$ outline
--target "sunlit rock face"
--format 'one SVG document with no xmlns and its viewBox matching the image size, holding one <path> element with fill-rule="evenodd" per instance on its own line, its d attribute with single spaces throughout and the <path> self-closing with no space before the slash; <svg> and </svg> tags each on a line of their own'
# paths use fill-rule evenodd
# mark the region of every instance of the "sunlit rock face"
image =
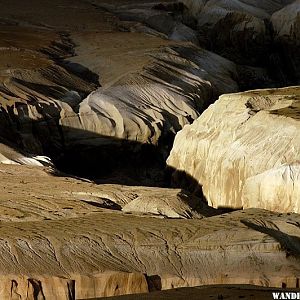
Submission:
<svg viewBox="0 0 300 300">
<path fill-rule="evenodd" d="M 66 127 L 81 129 L 103 136 L 156 145 L 168 134 L 175 133 L 198 116 L 202 108 L 209 104 L 216 95 L 221 94 L 232 89 L 237 90 L 237 85 L 234 80 L 235 72 L 235 64 L 211 52 L 190 46 L 173 46 L 153 52 L 151 62 L 138 72 L 127 74 L 116 81 L 92 93 L 80 103 L 78 114 L 67 114 L 60 122 Z M 73 136 L 67 137 L 69 141 Z"/>
<path fill-rule="evenodd" d="M 0 276 L 1 280 L 0 287 L 0 293 L 1 299 L 7 300 L 20 299 L 35 299 L 33 300 L 44 299 L 71 300 L 78 299 L 89 299 L 97 297 L 115 296 L 127 294 L 146 293 L 149 291 L 147 281 L 145 275 L 140 273 L 108 272 L 97 276 L 82 276 L 78 275 L 70 279 L 64 277 L 46 276 Z"/>
<path fill-rule="evenodd" d="M 298 184 L 299 180 L 299 114 L 300 88 L 285 88 L 287 89 L 261 90 L 251 91 L 243 93 L 224 95 L 212 105 L 191 125 L 185 127 L 176 137 L 174 146 L 168 159 L 168 165 L 176 170 L 172 177 L 176 183 L 180 185 L 182 173 L 186 173 L 202 187 L 203 193 L 209 204 L 218 207 L 222 206 L 235 208 L 244 207 L 257 207 L 281 212 L 285 211 L 300 212 Z"/>
</svg>

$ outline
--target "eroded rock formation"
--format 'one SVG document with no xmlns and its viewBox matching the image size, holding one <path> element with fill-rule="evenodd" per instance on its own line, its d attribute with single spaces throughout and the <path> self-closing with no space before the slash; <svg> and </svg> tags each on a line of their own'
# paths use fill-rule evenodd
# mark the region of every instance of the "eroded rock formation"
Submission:
<svg viewBox="0 0 300 300">
<path fill-rule="evenodd" d="M 266 1 L 240 0 L 236 1 L 218 0 L 202 1 L 204 0 L 186 0 L 182 2 L 187 6 L 185 18 L 185 23 L 190 23 L 197 31 L 200 44 L 237 63 L 242 65 L 240 76 L 243 77 L 240 83 L 242 87 L 249 89 L 250 85 L 243 82 L 246 77 L 248 66 L 259 67 L 257 70 L 253 70 L 253 77 L 256 87 L 265 85 L 269 87 L 276 84 L 280 86 L 295 84 L 299 83 L 299 59 L 296 53 L 300 51 L 296 41 L 299 33 L 299 18 L 297 13 L 299 9 L 299 1 L 278 1 L 274 0 Z M 268 69 L 268 72 L 261 74 L 260 68 Z M 194 23 L 190 21 L 194 19 Z"/>
<path fill-rule="evenodd" d="M 209 204 L 215 207 L 223 206 L 235 208 L 243 207 L 245 208 L 254 207 L 267 209 L 281 212 L 286 211 L 299 212 L 299 190 L 298 186 L 299 178 L 299 111 L 300 91 L 299 87 L 269 90 L 259 90 L 221 96 L 219 100 L 212 105 L 191 125 L 185 127 L 176 137 L 174 145 L 167 163 L 176 170 L 173 176 L 175 182 L 180 183 L 185 173 L 189 175 L 202 187 L 203 193 Z"/>
<path fill-rule="evenodd" d="M 271 21 L 273 25 L 275 33 L 275 41 L 279 46 L 282 53 L 287 70 L 293 80 L 299 84 L 300 80 L 300 60 L 299 56 L 300 48 L 300 1 L 294 1 L 289 5 L 276 12 L 272 16 Z"/>
<path fill-rule="evenodd" d="M 32 166 L 4 165 L 0 164 L 0 168 L 1 210 L 7 213 L 0 216 L 0 221 L 8 221 L 17 222 L 22 221 L 49 220 L 58 219 L 62 217 L 67 218 L 77 217 L 96 212 L 100 209 L 109 209 L 119 211 L 132 212 L 160 217 L 179 218 L 187 219 L 192 218 L 200 218 L 214 215 L 218 213 L 212 208 L 207 207 L 200 199 L 181 189 L 174 189 L 150 187 L 127 186 L 112 184 L 107 184 L 97 185 L 87 180 L 83 181 L 79 179 L 64 176 L 51 167 L 41 168 L 35 168 Z M 28 194 L 31 196 L 30 205 L 28 205 Z M 41 185 L 48 188 L 41 190 Z"/>
<path fill-rule="evenodd" d="M 76 173 L 76 169 L 84 175 L 95 173 L 106 175 L 119 167 L 123 160 L 135 168 L 147 161 L 147 157 L 157 157 L 148 165 L 163 165 L 175 135 L 178 130 L 198 117 L 200 112 L 221 94 L 238 90 L 235 64 L 213 53 L 195 46 L 190 43 L 173 41 L 143 33 L 122 32 L 118 29 L 128 25 L 116 17 L 94 5 L 79 0 L 72 4 L 67 1 L 61 7 L 60 0 L 57 1 L 58 12 L 65 6 L 76 11 L 88 27 L 78 28 L 74 18 L 69 15 L 70 21 L 67 25 L 58 13 L 50 20 L 46 18 L 42 25 L 29 29 L 28 24 L 34 25 L 43 14 L 37 18 L 35 13 L 39 7 L 38 3 L 33 7 L 24 5 L 16 11 L 15 2 L 1 14 L 14 12 L 13 17 L 5 21 L 8 25 L 0 32 L 3 46 L 0 50 L 1 78 L 1 116 L 0 125 L 3 130 L 2 136 L 17 148 L 39 155 L 48 155 L 60 167 L 66 171 Z M 159 15 L 168 13 L 155 9 L 151 9 L 148 4 L 147 10 Z M 16 41 L 12 43 L 8 42 L 13 32 Z M 84 11 L 89 11 L 90 19 L 87 22 Z M 121 7 L 125 15 L 131 12 Z M 130 26 L 136 26 L 138 21 L 132 21 Z M 63 34 L 57 30 L 69 30 Z M 18 23 L 17 27 L 8 22 Z"/>
<path fill-rule="evenodd" d="M 207 284 L 255 284 L 265 286 L 299 287 L 300 223 L 299 215 L 275 213 L 260 209 L 249 209 L 229 213 L 209 207 L 200 196 L 184 190 L 189 188 L 203 192 L 213 206 L 252 207 L 299 212 L 297 184 L 299 180 L 298 151 L 298 131 L 299 88 L 252 92 L 224 96 L 198 119 L 203 110 L 221 94 L 239 91 L 246 76 L 249 83 L 269 75 L 264 65 L 257 68 L 256 62 L 265 55 L 264 45 L 268 45 L 272 30 L 266 24 L 274 22 L 277 45 L 296 44 L 298 16 L 287 13 L 294 8 L 281 1 L 198 1 L 193 10 L 194 19 L 184 24 L 185 8 L 181 3 L 151 1 L 95 0 L 9 1 L 0 0 L 0 299 L 25 299 L 84 299 Z M 250 58 L 249 65 L 238 65 L 223 57 L 198 46 L 206 41 L 200 33 L 205 26 L 209 37 L 215 37 L 215 49 L 223 49 L 224 37 L 230 37 L 226 55 L 241 63 Z M 168 162 L 175 168 L 174 179 L 184 183 L 185 189 L 154 187 L 168 185 L 164 166 L 175 135 L 181 128 Z M 97 183 L 74 175 L 96 179 Z M 298 60 L 291 58 L 294 70 Z M 294 48 L 289 48 L 288 53 L 296 53 Z M 205 10 L 209 20 L 202 15 Z M 282 21 L 285 29 L 280 32 Z M 198 18 L 199 24 L 192 23 Z"/>
<path fill-rule="evenodd" d="M 158 196 L 156 189 L 145 188 L 140 191 L 136 188 L 98 185 L 69 178 L 46 174 L 41 168 L 27 166 L 1 165 L 1 181 L 3 194 L 0 199 L 1 211 L 0 243 L 1 247 L 0 265 L 1 285 L 1 299 L 26 299 L 26 294 L 36 299 L 74 299 L 78 299 L 146 292 L 150 290 L 209 284 L 252 284 L 280 287 L 284 284 L 288 287 L 295 288 L 299 282 L 300 271 L 299 266 L 300 244 L 299 214 L 279 214 L 257 209 L 253 209 L 200 219 L 186 220 L 162 219 L 148 215 L 133 215 L 118 210 L 101 207 L 100 202 L 101 198 L 121 203 L 133 201 L 137 194 Z M 162 199 L 171 192 L 160 190 Z"/>
</svg>

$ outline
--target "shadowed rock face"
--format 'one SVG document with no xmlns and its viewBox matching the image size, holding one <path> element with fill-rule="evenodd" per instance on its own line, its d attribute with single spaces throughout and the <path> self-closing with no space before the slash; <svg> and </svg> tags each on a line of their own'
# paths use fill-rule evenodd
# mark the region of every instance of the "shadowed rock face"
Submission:
<svg viewBox="0 0 300 300">
<path fill-rule="evenodd" d="M 281 212 L 286 211 L 299 212 L 299 166 L 299 142 L 299 87 L 291 87 L 285 89 L 259 90 L 236 94 L 224 95 L 204 112 L 201 117 L 191 125 L 184 128 L 176 137 L 174 146 L 168 159 L 168 164 L 176 170 L 173 176 L 176 183 L 181 184 L 176 173 L 185 172 L 198 181 L 209 204 L 215 207 L 224 206 L 239 208 L 257 207 Z"/>
<path fill-rule="evenodd" d="M 295 82 L 300 83 L 300 60 L 299 56 L 300 48 L 300 9 L 300 1 L 294 1 L 289 5 L 285 7 L 273 14 L 271 20 L 274 28 L 275 34 L 275 41 L 279 44 L 289 71 L 294 77 Z"/>
<path fill-rule="evenodd" d="M 297 291 L 290 289 L 260 288 L 262 287 L 247 285 L 218 285 L 214 286 L 190 287 L 186 288 L 174 289 L 166 291 L 161 291 L 148 294 L 128 295 L 106 298 L 104 299 L 115 300 L 136 300 L 140 299 L 147 300 L 184 300 L 188 298 L 192 300 L 205 299 L 219 299 L 237 299 L 243 299 L 248 300 L 252 299 L 261 300 L 273 299 L 272 292 L 278 293 L 280 298 L 282 292 L 285 298 L 286 293 L 292 293 L 297 296 Z"/>
<path fill-rule="evenodd" d="M 296 51 L 300 52 L 296 41 L 299 30 L 299 21 L 297 16 L 297 12 L 299 8 L 299 1 L 279 1 L 273 0 L 267 1 L 245 0 L 241 1 L 213 0 L 208 1 L 198 0 L 186 0 L 182 2 L 187 6 L 185 22 L 189 24 L 191 19 L 194 19 L 194 24 L 191 23 L 197 31 L 201 46 L 204 45 L 209 49 L 239 64 L 267 68 L 271 77 L 280 86 L 295 84 L 299 83 L 299 59 Z M 271 82 L 266 82 L 267 86 L 271 86 Z M 255 86 L 259 86 L 259 81 L 257 81 Z M 241 74 L 243 77 L 244 69 Z"/>
</svg>

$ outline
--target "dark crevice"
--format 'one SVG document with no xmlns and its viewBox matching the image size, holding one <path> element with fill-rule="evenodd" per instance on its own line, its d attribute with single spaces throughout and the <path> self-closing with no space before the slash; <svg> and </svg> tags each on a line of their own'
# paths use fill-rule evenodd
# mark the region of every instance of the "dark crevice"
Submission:
<svg viewBox="0 0 300 300">
<path fill-rule="evenodd" d="M 100 208 L 105 208 L 113 210 L 121 210 L 122 208 L 121 206 L 114 202 L 109 199 L 103 198 L 99 198 L 104 202 L 100 203 L 95 201 L 81 200 L 83 202 L 92 206 Z"/>
</svg>

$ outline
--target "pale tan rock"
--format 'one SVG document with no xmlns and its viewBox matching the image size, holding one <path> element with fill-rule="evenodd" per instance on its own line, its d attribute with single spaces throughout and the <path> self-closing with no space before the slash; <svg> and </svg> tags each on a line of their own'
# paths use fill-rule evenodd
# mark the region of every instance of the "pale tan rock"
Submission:
<svg viewBox="0 0 300 300">
<path fill-rule="evenodd" d="M 15 222 L 3 222 L 0 232 L 2 249 L 0 263 L 3 276 L 9 279 L 16 278 L 20 275 L 36 279 L 48 277 L 53 280 L 58 277 L 74 280 L 76 294 L 88 297 L 101 296 L 145 291 L 145 281 L 141 275 L 127 275 L 123 273 L 145 273 L 149 276 L 156 275 L 160 277 L 162 289 L 206 284 L 253 283 L 265 286 L 281 286 L 289 277 L 288 286 L 295 289 L 300 272 L 298 262 L 294 255 L 298 255 L 299 247 L 297 240 L 299 229 L 296 225 L 299 220 L 299 215 L 288 216 L 286 215 L 278 216 L 265 211 L 250 210 L 243 213 L 239 212 L 228 215 L 208 218 L 204 220 L 187 221 L 183 220 L 163 220 L 152 218 L 131 216 L 110 212 L 100 212 L 77 218 L 63 218 L 55 221 Z M 50 280 L 43 282 L 43 290 L 52 289 L 59 285 Z M 257 230 L 250 229 L 239 221 L 245 220 L 250 224 L 259 224 Z M 282 243 L 293 254 L 288 256 L 281 248 L 278 242 Z M 20 282 L 19 293 L 28 286 Z M 61 281 L 63 292 L 67 289 L 65 281 Z M 109 275 L 112 270 L 115 275 Z M 273 240 L 273 235 L 278 241 Z"/>
<path fill-rule="evenodd" d="M 11 147 L 8 146 L 4 144 L 0 143 L 0 163 L 3 164 L 27 165 L 36 166 L 53 166 L 53 165 L 50 158 L 45 156 L 39 156 L 31 155 L 27 153 L 21 153 Z"/>
<path fill-rule="evenodd" d="M 70 300 L 75 299 L 74 289 L 75 287 L 73 282 L 69 279 L 61 277 L 48 277 L 38 276 L 34 278 L 29 277 L 20 275 L 19 276 L 9 275 L 7 276 L 1 276 L 0 287 L 0 295 L 1 299 L 6 300 L 38 300 L 53 299 Z"/>
<path fill-rule="evenodd" d="M 18 140 L 23 150 L 42 155 L 47 150 L 47 156 L 59 156 L 63 150 L 72 149 L 76 146 L 95 146 L 116 148 L 115 144 L 122 140 L 135 143 L 135 149 L 142 144 L 158 145 L 161 155 L 166 156 L 169 140 L 186 124 L 197 118 L 201 110 L 222 93 L 237 91 L 236 72 L 235 64 L 217 55 L 194 46 L 190 43 L 174 42 L 140 33 L 118 31 L 115 23 L 121 23 L 110 14 L 87 3 L 79 0 L 72 4 L 68 1 L 56 0 L 58 9 L 68 5 L 82 16 L 82 22 L 88 22 L 87 29 L 76 27 L 71 17 L 69 26 L 58 15 L 50 21 L 45 15 L 45 22 L 57 30 L 63 28 L 70 29 L 70 38 L 76 44 L 74 57 L 70 58 L 72 51 L 72 46 L 67 38 L 47 31 L 46 38 L 38 37 L 46 30 L 34 29 L 23 37 L 19 27 L 14 34 L 15 46 L 3 41 L 5 47 L 0 49 L 0 72 L 4 74 L 0 79 L 0 91 L 2 99 L 0 128 L 5 128 L 3 136 L 11 142 Z M 5 8 L 0 14 L 15 12 L 15 20 L 37 23 L 34 12 L 42 10 L 39 3 L 31 8 L 24 4 L 25 18 L 20 12 L 16 12 L 15 1 L 10 8 Z M 5 30 L 0 33 L 4 41 L 11 35 L 10 31 Z M 64 60 L 59 66 L 52 58 L 58 55 Z M 182 28 L 175 27 L 174 38 L 180 34 Z M 89 23 L 83 11 L 91 11 Z M 95 91 L 97 82 L 98 75 L 101 87 Z M 31 38 L 32 45 L 22 41 Z M 19 59 L 22 52 L 23 59 Z"/>
<path fill-rule="evenodd" d="M 286 211 L 300 212 L 299 193 L 297 185 L 299 173 L 298 163 L 299 159 L 299 112 L 300 91 L 299 87 L 289 87 L 291 88 L 268 90 L 259 90 L 221 96 L 219 100 L 208 108 L 193 124 L 185 127 L 176 137 L 174 146 L 168 159 L 168 165 L 175 169 L 174 180 L 180 184 L 180 173 L 186 173 L 200 185 L 209 204 L 218 207 L 222 206 L 235 208 L 242 207 L 246 208 L 251 207 L 264 208 L 281 212 Z"/>
<path fill-rule="evenodd" d="M 127 204 L 121 210 L 125 212 L 142 213 L 148 213 L 161 216 L 165 216 L 169 218 L 182 218 L 186 219 L 195 218 L 201 218 L 204 216 L 211 216 L 218 213 L 211 208 L 205 205 L 199 198 L 177 189 L 162 189 L 158 188 L 151 194 L 147 194 L 139 196 Z"/>
<path fill-rule="evenodd" d="M 0 217 L 0 221 L 27 222 L 27 221 L 50 220 L 64 218 L 73 218 L 95 213 L 106 209 L 111 210 L 122 210 L 126 212 L 144 213 L 150 215 L 157 215 L 161 217 L 188 218 L 200 218 L 216 214 L 215 210 L 208 207 L 199 198 L 179 189 L 173 189 L 150 187 L 128 186 L 113 184 L 107 184 L 97 185 L 87 181 L 83 181 L 75 178 L 66 177 L 51 168 L 37 168 L 33 166 L 5 165 L 0 165 L 0 187 L 1 191 L 0 200 L 0 208 L 3 213 Z M 41 189 L 41 185 L 47 187 L 47 189 Z"/>
<path fill-rule="evenodd" d="M 300 169 L 299 162 L 294 162 L 296 163 L 287 164 L 271 169 L 247 179 L 242 193 L 242 199 L 244 207 L 259 207 L 275 211 L 290 211 L 299 212 L 299 203 L 300 185 L 299 183 Z"/>
<path fill-rule="evenodd" d="M 98 297 L 104 297 L 122 295 L 128 294 L 147 293 L 149 292 L 148 285 L 145 274 L 139 273 L 112 272 L 111 272 L 107 272 L 94 276 L 84 276 L 76 275 L 72 277 L 75 281 L 76 286 L 75 299 L 88 299 Z"/>
<path fill-rule="evenodd" d="M 66 141 L 72 143 L 79 138 L 77 133 L 73 137 L 73 132 L 67 128 L 80 129 L 91 133 L 95 134 L 92 143 L 102 143 L 104 137 L 110 137 L 143 143 L 158 145 L 158 140 L 168 134 L 173 134 L 198 116 L 197 110 L 210 101 L 212 96 L 231 90 L 237 90 L 237 85 L 231 76 L 235 71 L 235 65 L 229 61 L 207 51 L 190 45 L 169 47 L 155 51 L 151 54 L 152 58 L 148 65 L 143 66 L 143 70 L 125 75 L 109 85 L 92 93 L 80 103 L 78 115 L 70 113 L 62 118 L 61 123 L 64 127 Z"/>
<path fill-rule="evenodd" d="M 62 277 L 48 276 L 35 276 L 31 277 L 25 276 L 19 276 L 9 275 L 0 277 L 0 297 L 4 300 L 47 300 L 45 299 L 62 300 L 87 299 L 98 297 L 142 293 L 148 293 L 148 286 L 145 275 L 140 273 L 110 272 L 105 273 L 94 276 L 87 276 L 75 275 L 70 279 Z"/>
<path fill-rule="evenodd" d="M 263 210 L 253 209 L 202 219 L 184 220 L 154 218 L 148 215 L 136 215 L 97 206 L 97 198 L 119 199 L 119 203 L 129 203 L 139 196 L 141 198 L 155 188 L 127 187 L 109 185 L 99 186 L 69 178 L 51 176 L 38 167 L 13 165 L 0 165 L 1 203 L 0 250 L 0 283 L 1 299 L 22 299 L 26 296 L 40 295 L 41 299 L 72 299 L 75 290 L 76 299 L 145 292 L 155 284 L 163 289 L 208 284 L 250 283 L 265 286 L 281 286 L 284 282 L 288 287 L 295 288 L 300 276 L 298 258 L 300 247 L 298 239 L 300 235 L 299 222 L 299 214 L 276 214 Z M 161 189 L 160 195 L 152 191 L 152 199 L 168 198 L 169 191 Z"/>
</svg>

